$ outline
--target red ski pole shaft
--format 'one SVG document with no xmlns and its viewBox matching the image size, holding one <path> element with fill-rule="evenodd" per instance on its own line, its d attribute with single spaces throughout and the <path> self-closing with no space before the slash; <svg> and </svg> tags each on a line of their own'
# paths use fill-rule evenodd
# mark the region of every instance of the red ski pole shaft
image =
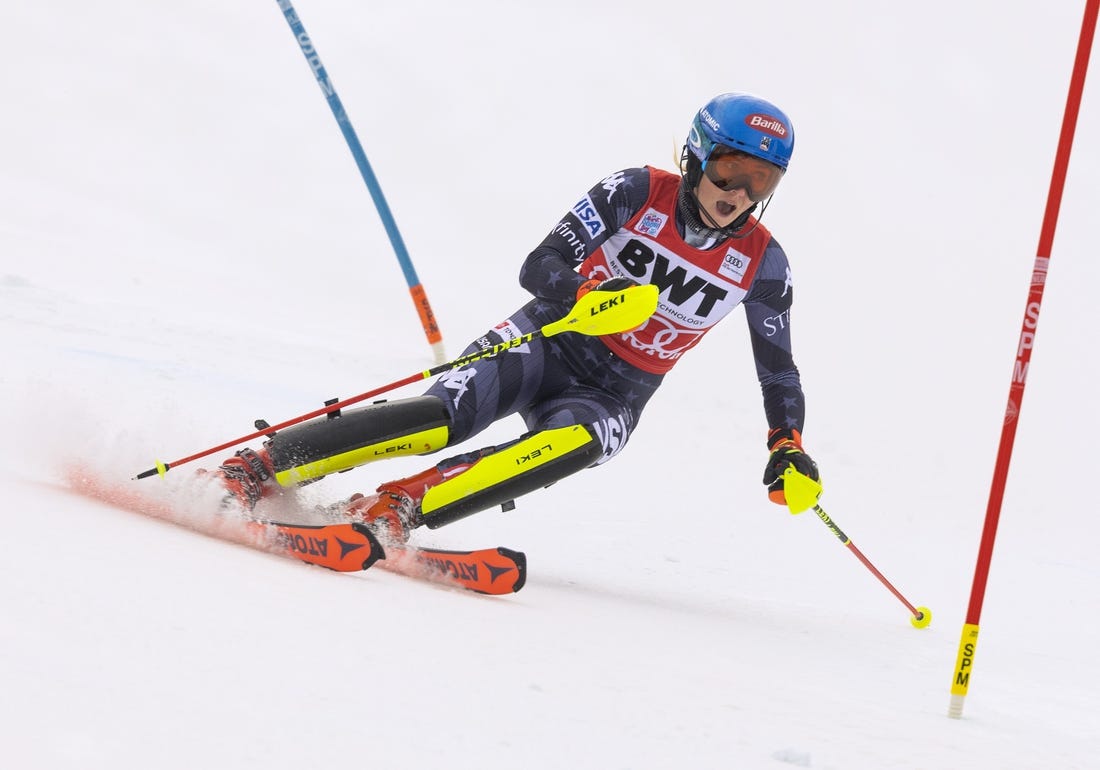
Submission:
<svg viewBox="0 0 1100 770">
<path fill-rule="evenodd" d="M 783 471 L 784 490 L 787 506 L 791 513 L 796 515 L 811 508 L 828 528 L 895 597 L 900 600 L 913 616 L 910 620 L 911 624 L 918 628 L 926 627 L 931 621 L 931 611 L 926 607 L 916 607 L 905 598 L 901 593 L 863 554 L 825 511 L 817 501 L 822 491 L 822 485 L 816 480 L 798 471 L 792 463 Z"/>
<path fill-rule="evenodd" d="M 923 607 L 919 608 L 907 600 L 904 596 L 870 561 L 838 526 L 819 504 L 814 504 L 813 510 L 832 532 L 887 589 L 906 607 L 913 616 L 913 624 L 922 627 L 930 620 L 930 613 L 928 609 Z"/>
<path fill-rule="evenodd" d="M 162 475 L 172 468 L 210 455 L 299 423 L 334 412 L 372 397 L 418 381 L 431 375 L 431 369 L 344 400 L 329 404 L 324 407 L 288 420 L 273 426 L 268 426 L 254 432 L 168 463 L 158 462 L 155 467 L 137 474 L 134 479 L 142 479 L 157 475 Z"/>
</svg>

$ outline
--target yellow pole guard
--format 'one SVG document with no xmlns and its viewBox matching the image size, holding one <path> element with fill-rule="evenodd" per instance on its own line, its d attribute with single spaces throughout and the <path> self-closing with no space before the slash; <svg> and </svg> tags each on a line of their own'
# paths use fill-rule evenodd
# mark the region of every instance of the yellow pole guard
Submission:
<svg viewBox="0 0 1100 770">
<path fill-rule="evenodd" d="M 963 626 L 951 690 L 951 696 L 948 713 L 950 718 L 960 718 L 962 714 L 964 699 L 968 692 L 969 678 L 973 664 L 973 659 L 977 643 L 979 628 L 977 624 L 967 624 Z"/>
<path fill-rule="evenodd" d="M 594 439 L 583 424 L 542 431 L 500 451 L 483 457 L 467 470 L 428 489 L 422 501 L 422 511 L 425 515 L 476 493 L 483 491 L 568 454 Z"/>
</svg>

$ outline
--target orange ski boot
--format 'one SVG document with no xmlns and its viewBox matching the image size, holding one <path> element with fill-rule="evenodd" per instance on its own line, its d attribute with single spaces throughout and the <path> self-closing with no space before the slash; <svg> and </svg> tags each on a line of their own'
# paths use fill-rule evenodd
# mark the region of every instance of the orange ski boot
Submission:
<svg viewBox="0 0 1100 770">
<path fill-rule="evenodd" d="M 416 528 L 414 502 L 409 498 L 398 493 L 381 492 L 377 494 L 367 496 L 357 493 L 351 497 L 343 509 L 344 515 L 360 521 L 367 525 L 383 544 L 407 542 L 411 529 Z"/>
<path fill-rule="evenodd" d="M 385 483 L 378 487 L 375 495 L 365 496 L 359 494 L 353 495 L 344 509 L 344 515 L 363 521 L 383 542 L 407 543 L 410 532 L 423 523 L 420 513 L 420 504 L 428 489 L 444 481 L 446 476 L 434 466 L 418 474 L 404 479 Z M 448 476 L 455 475 L 455 468 L 447 471 Z"/>
<path fill-rule="evenodd" d="M 251 511 L 260 500 L 277 490 L 278 486 L 274 481 L 274 467 L 266 449 L 256 451 L 245 448 L 226 460 L 216 471 L 221 477 L 223 485 L 229 494 L 227 499 L 234 499 L 247 511 Z"/>
</svg>

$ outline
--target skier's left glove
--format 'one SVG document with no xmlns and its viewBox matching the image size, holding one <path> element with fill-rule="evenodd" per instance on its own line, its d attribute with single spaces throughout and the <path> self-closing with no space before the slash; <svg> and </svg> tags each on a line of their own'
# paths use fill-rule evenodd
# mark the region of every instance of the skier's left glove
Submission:
<svg viewBox="0 0 1100 770">
<path fill-rule="evenodd" d="M 763 483 L 768 486 L 768 496 L 772 502 L 786 506 L 786 498 L 783 487 L 783 474 L 789 465 L 799 472 L 816 481 L 820 480 L 819 472 L 816 464 L 810 456 L 802 450 L 800 432 L 794 429 L 779 428 L 771 431 L 768 437 L 768 443 L 770 454 L 763 478 Z"/>
<path fill-rule="evenodd" d="M 625 277 L 614 277 L 605 279 L 590 279 L 581 284 L 576 291 L 576 299 L 579 300 L 588 293 L 593 290 L 617 292 L 638 285 L 636 281 Z"/>
</svg>

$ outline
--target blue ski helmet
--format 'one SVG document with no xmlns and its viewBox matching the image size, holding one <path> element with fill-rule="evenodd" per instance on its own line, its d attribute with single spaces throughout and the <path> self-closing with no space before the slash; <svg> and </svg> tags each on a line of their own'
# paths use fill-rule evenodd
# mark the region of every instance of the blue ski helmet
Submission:
<svg viewBox="0 0 1100 770">
<path fill-rule="evenodd" d="M 688 150 L 704 165 L 717 145 L 724 145 L 764 160 L 786 170 L 793 152 L 794 140 L 793 126 L 785 113 L 769 102 L 751 94 L 734 92 L 720 95 L 710 100 L 697 114 L 690 129 L 687 141 Z"/>
</svg>

